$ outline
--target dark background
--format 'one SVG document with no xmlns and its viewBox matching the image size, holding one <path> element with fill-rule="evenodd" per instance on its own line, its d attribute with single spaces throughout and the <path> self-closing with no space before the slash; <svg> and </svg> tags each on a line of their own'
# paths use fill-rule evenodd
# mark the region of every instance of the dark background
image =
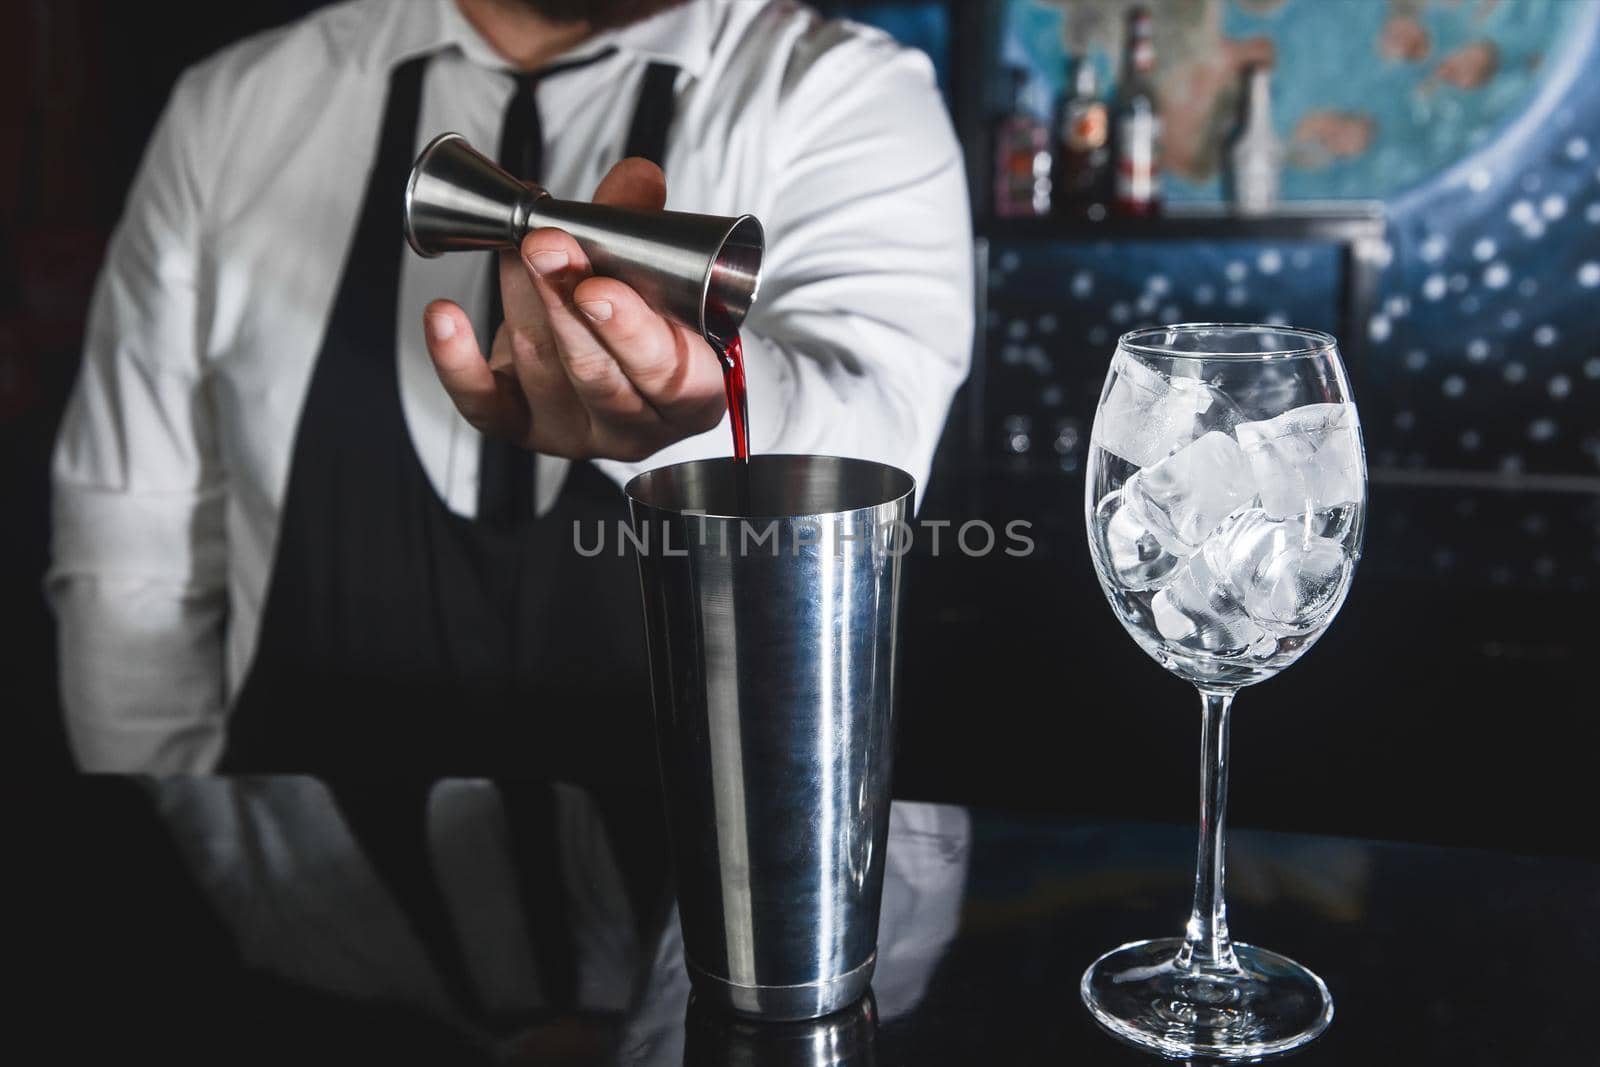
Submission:
<svg viewBox="0 0 1600 1067">
<path fill-rule="evenodd" d="M 1399 447 L 1392 476 L 1376 463 L 1365 559 L 1349 601 L 1325 639 L 1288 673 L 1240 697 L 1230 818 L 1235 825 L 1551 852 L 1598 854 L 1588 779 L 1598 736 L 1585 654 L 1600 634 L 1592 609 L 1600 508 L 1594 485 L 1492 470 L 1485 478 L 1421 477 Z M 1136 300 L 1142 268 L 1123 248 L 1015 247 L 993 232 L 994 298 L 981 330 L 975 385 L 957 401 L 923 517 L 1033 521 L 1040 551 L 1028 559 L 915 558 L 907 587 L 899 792 L 908 796 L 1071 814 L 1185 822 L 1193 819 L 1197 730 L 1193 692 L 1148 661 L 1114 621 L 1090 569 L 1081 526 L 1082 471 L 1048 441 L 1073 420 L 1083 439 L 1109 343 L 1078 363 L 1056 362 L 1042 383 L 1006 377 L 1005 346 L 1016 321 L 1037 332 L 1041 308 L 1067 305 L 1066 278 L 1082 256 L 1104 256 L 1101 309 L 1118 283 Z M 153 17 L 146 6 L 31 0 L 0 14 L 0 108 L 15 136 L 0 163 L 0 375 L 0 611 L 6 650 L 11 762 L 30 774 L 70 768 L 55 700 L 53 628 L 39 585 L 47 559 L 49 445 L 75 370 L 85 308 L 103 247 L 150 130 L 179 71 L 227 42 L 320 5 L 297 0 L 214 6 L 180 17 Z M 986 186 L 984 132 L 996 108 L 976 4 L 947 9 L 957 52 L 940 58 L 980 195 Z M 1439 394 L 1395 383 L 1397 352 L 1350 353 L 1350 371 L 1375 453 L 1404 410 L 1427 414 Z M 1018 456 L 1007 422 L 1023 395 L 1053 383 L 1064 389 L 1063 423 L 1031 428 L 1042 446 Z M 1176 247 L 1174 272 L 1217 269 L 1225 252 Z M 1441 336 L 1435 370 L 1468 342 Z M 1593 333 L 1568 339 L 1599 355 Z M 870 17 L 896 5 L 857 5 Z M 1600 424 L 1592 403 L 1578 423 Z M 1274 310 L 1245 305 L 1241 319 Z M 1017 287 L 1019 274 L 1046 286 Z M 1429 326 L 1448 335 L 1447 317 Z"/>
</svg>

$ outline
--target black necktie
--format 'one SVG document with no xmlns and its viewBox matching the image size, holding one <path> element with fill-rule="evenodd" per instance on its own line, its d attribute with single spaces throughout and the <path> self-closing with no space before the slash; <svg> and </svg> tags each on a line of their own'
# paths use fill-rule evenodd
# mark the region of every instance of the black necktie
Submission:
<svg viewBox="0 0 1600 1067">
<path fill-rule="evenodd" d="M 545 78 L 588 66 L 615 55 L 616 47 L 607 47 L 595 53 L 514 76 L 516 85 L 503 120 L 498 163 L 523 181 L 543 182 L 543 131 L 536 98 L 537 85 Z M 479 520 L 501 525 L 518 524 L 534 517 L 535 455 L 524 448 L 485 437 L 481 448 L 478 511 Z M 664 68 L 668 76 L 664 82 L 654 63 L 647 73 L 641 107 L 650 102 L 658 125 L 664 127 L 670 112 L 673 68 Z M 498 271 L 499 252 L 490 256 L 490 309 L 488 338 L 490 346 L 504 318 Z"/>
<path fill-rule="evenodd" d="M 478 503 L 478 520 L 499 525 L 513 525 L 531 519 L 534 513 L 535 453 L 516 445 L 485 436 L 481 446 Z M 504 116 L 498 156 L 499 164 L 518 178 L 528 181 L 541 180 L 543 149 L 542 128 L 535 95 L 541 72 L 516 75 L 516 86 Z M 499 252 L 490 255 L 490 307 L 488 336 L 490 345 L 504 318 L 499 276 Z"/>
</svg>

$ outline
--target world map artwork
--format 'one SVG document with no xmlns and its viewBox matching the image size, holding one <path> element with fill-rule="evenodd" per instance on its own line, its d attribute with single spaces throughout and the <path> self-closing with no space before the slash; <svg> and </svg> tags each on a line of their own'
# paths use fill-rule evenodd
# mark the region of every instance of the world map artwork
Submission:
<svg viewBox="0 0 1600 1067">
<path fill-rule="evenodd" d="M 1273 68 L 1273 123 L 1287 150 L 1282 194 L 1289 199 L 1388 197 L 1425 180 L 1484 143 L 1534 93 L 1549 55 L 1567 40 L 1585 5 L 1567 0 L 1149 0 L 1141 5 L 1153 11 L 1164 134 L 1163 155 L 1169 200 L 1212 200 L 1220 198 L 1219 149 L 1236 118 L 1245 69 L 1258 64 Z M 1010 0 L 1000 61 L 1028 70 L 1027 106 L 1048 117 L 1063 87 L 1070 56 L 1085 55 L 1098 67 L 1102 85 L 1114 87 L 1126 11 L 1135 0 Z"/>
</svg>

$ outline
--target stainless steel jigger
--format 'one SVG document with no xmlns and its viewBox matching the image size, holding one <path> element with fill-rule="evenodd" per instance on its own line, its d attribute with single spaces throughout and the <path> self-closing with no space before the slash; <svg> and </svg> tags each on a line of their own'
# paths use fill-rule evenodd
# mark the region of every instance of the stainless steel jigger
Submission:
<svg viewBox="0 0 1600 1067">
<path fill-rule="evenodd" d="M 556 199 L 535 183 L 521 181 L 471 147 L 460 134 L 445 132 L 426 146 L 412 169 L 405 193 L 405 233 L 410 246 L 424 258 L 451 251 L 519 248 L 522 238 L 532 229 L 557 226 L 571 235 L 585 252 L 596 274 L 626 282 L 654 309 L 700 332 L 719 351 L 737 332 L 757 294 L 764 243 L 763 227 L 754 216 L 725 217 L 678 212 L 644 212 Z"/>
</svg>

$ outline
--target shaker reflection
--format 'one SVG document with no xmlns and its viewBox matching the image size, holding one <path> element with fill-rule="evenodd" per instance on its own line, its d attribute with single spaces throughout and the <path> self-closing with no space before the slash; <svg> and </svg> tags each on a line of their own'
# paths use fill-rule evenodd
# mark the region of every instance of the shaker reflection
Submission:
<svg viewBox="0 0 1600 1067">
<path fill-rule="evenodd" d="M 875 1002 L 870 992 L 852 1006 L 823 1018 L 794 1022 L 764 1022 L 733 1016 L 692 996 L 685 1024 L 686 1037 L 683 1064 L 695 1067 L 867 1067 L 876 1063 L 875 1050 L 877 1023 Z"/>
</svg>

